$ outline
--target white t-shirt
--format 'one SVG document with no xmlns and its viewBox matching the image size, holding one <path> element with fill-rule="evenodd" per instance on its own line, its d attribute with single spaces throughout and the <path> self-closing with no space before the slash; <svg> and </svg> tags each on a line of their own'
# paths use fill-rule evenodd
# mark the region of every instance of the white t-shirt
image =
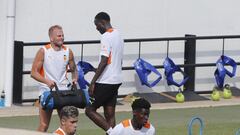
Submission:
<svg viewBox="0 0 240 135">
<path fill-rule="evenodd" d="M 66 76 L 67 71 L 68 67 L 69 57 L 69 48 L 62 46 L 62 48 L 60 51 L 56 51 L 52 48 L 50 44 L 43 46 L 44 52 L 44 59 L 43 66 L 40 71 L 40 74 L 47 79 L 55 81 L 60 91 L 61 90 L 66 90 L 68 89 L 67 84 L 69 84 L 69 82 Z M 40 83 L 40 88 L 39 86 L 40 92 L 40 96 L 44 91 L 49 90 L 50 90 L 48 86 L 46 84 L 42 83 Z"/>
<path fill-rule="evenodd" d="M 132 119 L 129 119 L 125 120 L 120 123 L 114 127 L 110 134 L 111 135 L 155 135 L 155 129 L 149 122 L 144 125 L 141 129 L 142 130 L 135 130 L 132 125 L 131 120 Z"/>
<path fill-rule="evenodd" d="M 113 84 L 118 84 L 122 83 L 122 62 L 123 56 L 124 42 L 119 33 L 116 29 L 109 29 L 109 30 L 105 32 L 102 36 L 101 41 L 101 48 L 99 61 L 100 63 L 101 57 L 101 56 L 105 56 L 108 57 L 108 64 L 103 72 L 97 81 L 98 83 Z"/>
</svg>

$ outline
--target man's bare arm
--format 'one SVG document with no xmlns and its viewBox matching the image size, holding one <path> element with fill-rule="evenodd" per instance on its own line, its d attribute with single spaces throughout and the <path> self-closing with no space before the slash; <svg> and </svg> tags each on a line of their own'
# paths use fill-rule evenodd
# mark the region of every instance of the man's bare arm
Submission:
<svg viewBox="0 0 240 135">
<path fill-rule="evenodd" d="M 78 78 L 78 73 L 75 62 L 73 53 L 71 49 L 69 49 L 69 67 L 72 74 L 72 82 L 75 83 L 77 82 Z"/>
<path fill-rule="evenodd" d="M 44 59 L 44 50 L 42 47 L 37 53 L 34 60 L 31 71 L 31 77 L 40 82 L 45 83 L 48 87 L 52 89 L 55 85 L 54 81 L 50 80 L 48 80 L 41 75 L 40 72 L 41 69 L 43 65 Z"/>
<path fill-rule="evenodd" d="M 95 74 L 91 82 L 89 89 L 89 94 L 92 95 L 93 95 L 95 84 L 97 80 L 103 72 L 105 68 L 107 65 L 108 57 L 104 56 L 101 56 L 101 60 L 99 64 L 97 69 L 96 70 Z"/>
</svg>

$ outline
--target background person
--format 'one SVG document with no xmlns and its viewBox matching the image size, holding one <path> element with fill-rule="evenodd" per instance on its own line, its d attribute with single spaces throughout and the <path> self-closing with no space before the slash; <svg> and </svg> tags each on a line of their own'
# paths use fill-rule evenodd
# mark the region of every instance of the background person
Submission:
<svg viewBox="0 0 240 135">
<path fill-rule="evenodd" d="M 44 91 L 49 91 L 54 88 L 55 84 L 58 86 L 59 90 L 66 90 L 70 88 L 66 87 L 70 84 L 66 76 L 67 72 L 68 67 L 69 68 L 72 74 L 72 80 L 73 84 L 76 84 L 78 75 L 75 64 L 74 57 L 72 50 L 63 45 L 64 40 L 64 36 L 63 32 L 62 27 L 58 25 L 55 25 L 51 27 L 50 26 L 48 34 L 49 32 L 50 43 L 41 48 L 40 48 L 35 57 L 32 67 L 31 73 L 31 77 L 40 82 L 40 86 L 39 88 L 40 92 L 40 96 Z M 49 126 L 50 121 L 52 113 L 52 110 L 43 110 L 42 106 L 40 104 L 39 109 L 39 117 L 40 121 L 39 126 L 37 130 L 39 131 L 46 132 Z"/>
<path fill-rule="evenodd" d="M 76 132 L 78 120 L 79 112 L 77 108 L 73 106 L 64 106 L 61 110 L 59 116 L 60 114 L 60 126 L 54 133 L 54 134 L 61 135 L 74 135 Z"/>
<path fill-rule="evenodd" d="M 132 119 L 128 119 L 123 121 L 114 127 L 110 134 L 111 135 L 155 135 L 155 129 L 151 123 L 148 120 L 150 112 L 150 108 L 151 106 L 149 102 L 143 98 L 139 98 L 139 99 L 134 100 L 132 104 L 132 112 L 133 116 Z"/>
<path fill-rule="evenodd" d="M 95 17 L 94 21 L 96 28 L 102 35 L 101 40 L 100 61 L 97 69 L 89 87 L 89 95 L 95 98 L 93 104 L 87 107 L 85 112 L 88 117 L 97 125 L 109 133 L 115 125 L 115 109 L 118 92 L 118 89 L 122 83 L 122 64 L 123 54 L 124 42 L 119 33 L 115 28 L 113 28 L 110 22 L 110 16 L 104 12 L 99 12 Z M 104 117 L 95 111 L 102 105 L 104 109 Z"/>
</svg>

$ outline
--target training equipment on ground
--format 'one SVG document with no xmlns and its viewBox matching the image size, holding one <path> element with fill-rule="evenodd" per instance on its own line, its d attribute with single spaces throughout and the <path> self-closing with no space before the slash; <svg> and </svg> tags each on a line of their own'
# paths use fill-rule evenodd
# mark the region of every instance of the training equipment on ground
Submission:
<svg viewBox="0 0 240 135">
<path fill-rule="evenodd" d="M 203 127 L 204 127 L 202 119 L 199 117 L 193 117 L 190 121 L 188 127 L 188 135 L 192 135 L 192 127 L 194 122 L 197 121 L 198 121 L 200 125 L 199 134 L 200 135 L 202 135 L 203 131 Z"/>
<path fill-rule="evenodd" d="M 211 99 L 214 101 L 219 101 L 220 99 L 220 92 L 218 90 L 214 89 L 211 95 Z"/>
<path fill-rule="evenodd" d="M 70 90 L 59 90 L 56 84 L 55 85 L 55 91 L 51 90 L 52 91 L 46 91 L 41 95 L 40 100 L 41 106 L 42 106 L 44 110 L 60 109 L 64 106 L 71 105 L 80 108 L 84 108 L 90 103 L 89 98 L 89 94 L 80 89 L 79 91 L 76 86 L 77 85 L 72 85 L 72 89 Z"/>
<path fill-rule="evenodd" d="M 178 87 L 180 87 L 186 83 L 189 77 L 187 77 L 187 75 L 183 72 L 179 66 L 175 65 L 175 63 L 168 57 L 166 58 L 165 59 L 165 60 L 163 64 L 165 70 L 165 74 L 168 85 L 174 85 Z M 179 82 L 176 82 L 173 78 L 173 74 L 176 72 L 180 72 L 183 76 L 183 80 L 178 83 Z"/>
<path fill-rule="evenodd" d="M 222 55 L 217 61 L 216 64 L 217 68 L 214 73 L 215 79 L 217 84 L 219 88 L 223 88 L 225 76 L 228 75 L 230 77 L 231 77 L 235 76 L 236 72 L 237 66 L 236 62 L 234 60 L 227 56 Z M 228 65 L 232 67 L 232 71 L 231 72 L 229 71 L 223 66 Z"/>
<path fill-rule="evenodd" d="M 152 87 L 156 85 L 161 79 L 162 77 L 160 73 L 159 73 L 155 67 L 154 67 L 149 63 L 140 58 L 138 58 L 134 63 L 134 67 L 136 72 L 137 72 L 138 75 L 142 85 L 145 85 L 151 88 Z M 148 78 L 148 77 L 152 71 L 154 73 L 157 75 L 157 79 L 151 83 L 149 83 Z"/>
<path fill-rule="evenodd" d="M 176 96 L 176 99 L 177 103 L 183 103 L 185 100 L 185 98 L 183 94 L 181 93 L 183 92 L 179 92 Z"/>
<path fill-rule="evenodd" d="M 230 87 L 229 83 L 228 85 L 227 83 L 224 87 L 223 94 L 223 98 L 226 99 L 230 99 L 232 97 L 232 93 Z"/>
</svg>

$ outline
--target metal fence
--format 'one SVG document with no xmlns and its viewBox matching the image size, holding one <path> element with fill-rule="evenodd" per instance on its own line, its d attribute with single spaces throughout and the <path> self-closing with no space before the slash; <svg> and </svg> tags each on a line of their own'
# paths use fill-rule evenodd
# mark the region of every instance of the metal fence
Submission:
<svg viewBox="0 0 240 135">
<path fill-rule="evenodd" d="M 130 39 L 125 39 L 124 42 L 126 43 L 133 42 L 138 43 L 138 57 L 142 56 L 141 55 L 141 46 L 142 46 L 144 42 L 168 41 L 185 41 L 184 50 L 184 63 L 177 66 L 184 67 L 184 71 L 189 77 L 188 81 L 184 84 L 184 87 L 186 91 L 194 91 L 195 89 L 195 68 L 197 67 L 201 67 L 216 66 L 216 64 L 214 63 L 196 63 L 196 40 L 201 40 L 222 39 L 223 41 L 223 46 L 222 50 L 224 55 L 224 40 L 227 39 L 232 39 L 239 38 L 240 40 L 240 35 L 232 35 L 210 36 L 203 36 L 189 35 L 185 35 L 185 37 L 176 37 L 156 38 L 152 38 Z M 26 43 L 22 41 L 15 41 L 14 48 L 14 57 L 13 86 L 13 102 L 14 104 L 18 104 L 24 102 L 32 102 L 36 100 L 37 99 L 22 99 L 22 91 L 23 75 L 29 75 L 31 71 L 23 71 L 23 60 L 24 56 L 23 55 L 24 49 L 25 47 L 34 46 L 42 46 L 47 44 L 49 42 L 32 42 Z M 81 60 L 83 59 L 84 49 L 84 45 L 91 44 L 97 44 L 101 42 L 98 40 L 90 40 L 88 41 L 68 41 L 64 42 L 64 44 L 69 45 L 76 45 L 81 46 Z M 134 67 L 130 66 L 128 67 L 123 67 L 123 70 L 134 70 Z M 163 68 L 163 65 L 154 65 L 155 68 Z M 198 93 L 209 93 L 205 91 L 204 92 L 198 91 Z M 240 62 L 237 62 L 239 66 Z"/>
</svg>

